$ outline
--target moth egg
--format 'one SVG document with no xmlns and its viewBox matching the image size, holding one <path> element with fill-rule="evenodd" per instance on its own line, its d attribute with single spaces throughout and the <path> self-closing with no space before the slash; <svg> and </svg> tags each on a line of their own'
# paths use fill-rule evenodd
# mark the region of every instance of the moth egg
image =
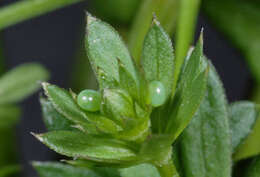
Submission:
<svg viewBox="0 0 260 177">
<path fill-rule="evenodd" d="M 164 85 L 159 81 L 152 81 L 149 85 L 149 95 L 150 101 L 152 106 L 156 107 L 160 106 L 164 104 L 166 100 L 166 91 Z"/>
<path fill-rule="evenodd" d="M 89 90 L 87 89 L 80 92 L 77 97 L 77 102 L 80 107 L 84 110 L 88 111 L 93 112 L 100 110 L 101 100 L 101 94 L 98 92 L 93 90 Z"/>
</svg>

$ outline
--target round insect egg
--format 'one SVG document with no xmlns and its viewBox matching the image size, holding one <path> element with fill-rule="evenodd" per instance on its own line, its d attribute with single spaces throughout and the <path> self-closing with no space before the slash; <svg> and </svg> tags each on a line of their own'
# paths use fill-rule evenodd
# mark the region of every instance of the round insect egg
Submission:
<svg viewBox="0 0 260 177">
<path fill-rule="evenodd" d="M 156 107 L 160 106 L 164 104 L 166 100 L 166 91 L 164 85 L 159 81 L 152 81 L 149 85 L 149 93 L 150 101 L 152 106 Z"/>
<path fill-rule="evenodd" d="M 80 92 L 77 97 L 77 102 L 80 107 L 84 110 L 94 112 L 100 110 L 101 100 L 101 96 L 99 92 L 92 90 L 84 90 Z"/>
</svg>

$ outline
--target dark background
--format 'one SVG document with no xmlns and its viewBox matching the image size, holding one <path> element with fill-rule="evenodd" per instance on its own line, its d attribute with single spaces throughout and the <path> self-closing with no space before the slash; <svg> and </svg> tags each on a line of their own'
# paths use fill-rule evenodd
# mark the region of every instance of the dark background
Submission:
<svg viewBox="0 0 260 177">
<path fill-rule="evenodd" d="M 51 78 L 50 82 L 65 88 L 69 88 L 69 80 L 75 56 L 76 49 L 79 48 L 85 21 L 85 10 L 87 7 L 87 3 L 81 3 L 45 15 L 19 24 L 8 28 L 4 30 L 3 35 L 7 68 L 12 68 L 20 64 L 27 62 L 38 62 L 44 65 L 51 73 Z M 246 99 L 250 90 L 251 80 L 246 64 L 238 51 L 232 47 L 232 45 L 226 41 L 224 37 L 209 24 L 206 18 L 201 14 L 199 18 L 199 22 L 197 26 L 196 40 L 201 27 L 204 27 L 204 52 L 210 58 L 217 69 L 224 84 L 229 102 Z M 21 122 L 17 128 L 18 142 L 21 162 L 24 166 L 24 176 L 30 177 L 36 175 L 28 163 L 34 161 L 45 161 L 55 159 L 55 154 L 30 135 L 30 132 L 40 133 L 45 131 L 41 115 L 40 106 L 38 101 L 39 91 L 20 104 L 24 111 L 21 118 Z M 0 5 L 5 5 L 12 1 L 4 0 Z"/>
</svg>

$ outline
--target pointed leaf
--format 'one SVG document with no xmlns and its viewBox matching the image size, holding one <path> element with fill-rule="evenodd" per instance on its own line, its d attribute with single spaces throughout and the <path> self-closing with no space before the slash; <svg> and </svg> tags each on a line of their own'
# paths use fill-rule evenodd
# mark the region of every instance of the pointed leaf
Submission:
<svg viewBox="0 0 260 177">
<path fill-rule="evenodd" d="M 242 102 L 237 102 L 230 105 L 229 110 L 229 123 L 231 132 L 232 146 L 233 153 L 235 152 L 237 148 L 248 136 L 251 132 L 255 124 L 258 117 L 259 117 L 259 113 L 260 109 L 254 103 L 245 101 L 240 101 Z"/>
<path fill-rule="evenodd" d="M 68 119 L 75 123 L 77 125 L 83 128 L 86 132 L 96 134 L 98 130 L 108 133 L 112 133 L 117 132 L 120 127 L 118 126 L 112 121 L 96 113 L 86 112 L 80 109 L 79 107 L 69 92 L 54 85 L 51 85 L 47 83 L 43 83 L 43 87 L 47 96 L 57 111 Z"/>
<path fill-rule="evenodd" d="M 179 9 L 177 26 L 176 35 L 176 56 L 175 65 L 174 76 L 175 78 L 173 88 L 173 95 L 175 94 L 175 90 L 179 79 L 179 75 L 181 71 L 182 65 L 183 64 L 187 54 L 190 45 L 191 45 L 194 33 L 194 31 L 199 10 L 201 0 L 181 0 L 179 4 Z"/>
<path fill-rule="evenodd" d="M 165 86 L 166 90 L 166 94 L 168 97 L 171 93 L 173 84 L 174 75 L 173 77 L 174 71 L 174 57 L 172 43 L 169 36 L 168 35 L 160 25 L 158 21 L 154 18 L 152 26 L 146 36 L 144 40 L 144 43 L 142 56 L 142 60 L 141 60 L 143 68 L 145 72 L 145 76 L 147 80 L 147 81 L 151 82 L 152 81 L 159 81 Z"/>
<path fill-rule="evenodd" d="M 13 103 L 19 101 L 20 101 L 37 90 L 40 86 L 39 81 L 43 81 L 48 79 L 48 73 L 45 68 L 38 64 L 33 63 L 29 63 L 27 64 L 21 65 L 15 68 L 3 75 L 0 79 L 0 104 L 9 103 Z"/>
<path fill-rule="evenodd" d="M 73 130 L 72 126 L 74 125 L 72 121 L 69 120 L 62 115 L 58 112 L 56 110 L 52 104 L 51 102 L 44 98 L 40 98 L 40 102 L 42 109 L 43 118 L 45 125 L 49 131 L 60 130 Z"/>
<path fill-rule="evenodd" d="M 185 177 L 197 177 L 201 176 L 214 177 L 231 177 L 231 151 L 230 132 L 228 123 L 228 119 L 227 104 L 222 84 L 217 75 L 213 67 L 211 65 L 207 86 L 207 95 L 204 99 L 198 111 L 187 128 L 184 131 L 180 139 L 179 146 L 180 154 L 179 158 Z"/>
<path fill-rule="evenodd" d="M 130 161 L 136 158 L 135 152 L 131 149 L 132 147 L 128 144 L 122 141 L 116 140 L 111 138 L 107 138 L 97 137 L 85 134 L 80 132 L 64 131 L 55 131 L 44 134 L 36 135 L 39 140 L 50 148 L 58 153 L 71 157 L 88 159 L 89 160 L 100 162 L 115 163 L 122 161 Z"/>
<path fill-rule="evenodd" d="M 134 80 L 131 76 L 127 71 L 123 65 L 119 63 L 119 78 L 120 76 L 119 82 L 120 88 L 124 89 L 125 90 L 137 101 L 141 101 L 141 99 L 139 93 L 140 91 L 136 84 Z"/>
<path fill-rule="evenodd" d="M 43 83 L 43 88 L 50 101 L 51 101 L 53 105 L 58 112 L 64 116 L 69 120 L 73 122 L 77 125 L 80 125 L 86 132 L 91 133 L 97 133 L 96 128 L 94 125 L 90 124 L 85 115 L 77 105 L 69 92 L 54 85 L 51 85 L 47 83 Z"/>
<path fill-rule="evenodd" d="M 105 23 L 100 20 L 88 15 L 87 18 L 87 24 L 86 45 L 86 49 L 93 68 L 96 74 L 101 88 L 108 88 L 115 87 L 116 82 L 119 82 L 118 63 L 117 59 L 119 59 L 136 83 L 137 85 L 138 81 L 136 71 L 133 62 L 125 45 L 116 31 L 109 25 Z"/>
<path fill-rule="evenodd" d="M 198 42 L 198 43 L 191 56 L 184 68 L 183 74 L 181 76 L 177 91 L 173 101 L 172 109 L 173 109 L 169 117 L 168 124 L 167 122 L 166 132 L 172 134 L 174 141 L 186 127 L 198 109 L 204 97 L 206 92 L 206 88 L 208 72 L 209 68 L 207 66 L 207 62 L 203 59 L 202 48 L 202 41 Z"/>
<path fill-rule="evenodd" d="M 85 168 L 75 167 L 69 165 L 61 164 L 63 163 L 47 162 L 33 162 L 33 165 L 34 167 L 37 171 L 40 177 L 81 177 L 104 177 L 106 176 L 101 176 L 99 175 L 93 170 Z"/>
</svg>

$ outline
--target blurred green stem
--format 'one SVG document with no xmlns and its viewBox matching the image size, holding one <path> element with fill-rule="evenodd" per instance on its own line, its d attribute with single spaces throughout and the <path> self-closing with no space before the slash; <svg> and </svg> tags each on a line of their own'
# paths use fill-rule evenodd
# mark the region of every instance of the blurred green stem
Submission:
<svg viewBox="0 0 260 177">
<path fill-rule="evenodd" d="M 0 29 L 3 29 L 7 27 L 18 23 L 25 20 L 35 17 L 54 10 L 60 8 L 79 2 L 84 1 L 82 0 L 22 0 L 24 1 L 19 1 L 7 6 L 0 8 Z"/>
<path fill-rule="evenodd" d="M 200 0 L 181 0 L 180 3 L 180 9 L 177 26 L 176 35 L 176 54 L 174 72 L 174 76 L 175 80 L 174 81 L 172 93 L 174 97 L 176 87 L 178 80 L 179 74 L 183 63 L 193 39 L 196 22 L 199 10 L 200 4 Z"/>
<path fill-rule="evenodd" d="M 4 73 L 5 69 L 4 52 L 4 50 L 2 37 L 2 33 L 0 31 L 0 75 Z"/>
<path fill-rule="evenodd" d="M 161 176 L 162 177 L 179 177 L 178 173 L 171 159 L 169 162 L 169 163 L 166 164 L 161 166 L 157 166 L 157 168 Z"/>
<path fill-rule="evenodd" d="M 153 16 L 153 12 L 157 16 L 161 24 L 168 33 L 171 34 L 174 32 L 177 15 L 178 4 L 179 0 L 144 0 L 140 7 L 140 8 L 135 18 L 131 28 L 130 31 L 128 38 L 128 42 L 129 48 L 133 57 L 138 64 L 140 60 L 143 43 L 144 38 L 151 24 L 151 23 Z"/>
<path fill-rule="evenodd" d="M 258 104 L 260 104 L 260 83 L 255 83 L 254 85 L 252 97 L 251 97 L 254 102 Z"/>
</svg>

